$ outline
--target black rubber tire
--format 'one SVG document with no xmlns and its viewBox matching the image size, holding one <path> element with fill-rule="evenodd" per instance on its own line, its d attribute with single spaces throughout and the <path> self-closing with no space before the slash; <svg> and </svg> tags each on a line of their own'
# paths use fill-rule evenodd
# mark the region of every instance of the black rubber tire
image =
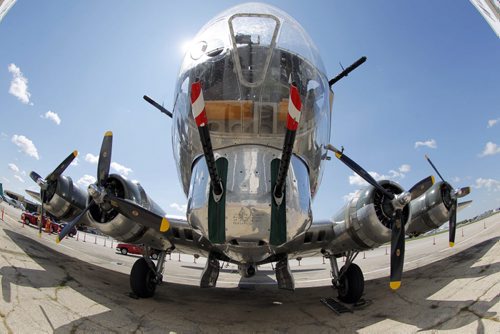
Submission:
<svg viewBox="0 0 500 334">
<path fill-rule="evenodd" d="M 354 303 L 358 302 L 362 295 L 364 291 L 364 277 L 360 267 L 353 263 L 351 263 L 347 270 L 341 277 L 340 281 L 340 285 L 338 289 L 338 298 L 342 301 L 346 303 Z"/>
<path fill-rule="evenodd" d="M 130 278 L 130 285 L 133 293 L 137 296 L 141 298 L 149 298 L 153 296 L 157 285 L 154 272 L 150 268 L 144 258 L 139 258 L 134 264 L 131 271 Z"/>
<path fill-rule="evenodd" d="M 153 253 L 152 252 L 151 257 L 153 260 L 157 260 L 158 258 L 158 253 Z"/>
<path fill-rule="evenodd" d="M 121 248 L 120 253 L 123 255 L 127 255 L 128 254 L 128 250 L 125 248 Z"/>
<path fill-rule="evenodd" d="M 30 221 L 27 217 L 25 220 L 25 225 L 30 225 Z"/>
</svg>

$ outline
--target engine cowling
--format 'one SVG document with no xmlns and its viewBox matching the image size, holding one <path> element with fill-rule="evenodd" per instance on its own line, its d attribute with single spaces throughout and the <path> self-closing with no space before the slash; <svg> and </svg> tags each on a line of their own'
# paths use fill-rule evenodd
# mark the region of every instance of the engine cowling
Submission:
<svg viewBox="0 0 500 334">
<path fill-rule="evenodd" d="M 391 240 L 392 216 L 394 210 L 390 204 L 388 205 L 383 203 L 383 194 L 377 190 L 373 186 L 370 186 L 358 192 L 339 212 L 334 218 L 333 223 L 333 232 L 335 236 L 332 242 L 327 247 L 334 253 L 349 250 L 362 250 L 371 249 Z M 403 192 L 403 188 L 395 182 L 384 180 L 379 182 L 382 187 L 395 194 L 399 194 Z M 410 212 L 408 204 L 403 210 L 402 214 L 402 218 L 405 223 L 408 221 Z"/>
<path fill-rule="evenodd" d="M 410 222 L 406 225 L 406 234 L 414 236 L 430 231 L 439 227 L 449 220 L 449 212 L 453 201 L 451 195 L 453 189 L 451 185 L 446 182 L 437 182 L 422 195 L 410 203 L 412 215 Z"/>
<path fill-rule="evenodd" d="M 87 195 L 85 191 L 76 186 L 70 177 L 66 176 L 60 175 L 55 182 L 50 182 L 46 191 L 44 206 L 45 210 L 51 213 L 57 220 L 70 221 L 83 211 L 86 205 L 87 199 Z"/>
<path fill-rule="evenodd" d="M 158 249 L 164 249 L 169 248 L 170 244 L 163 234 L 156 230 L 146 227 L 135 221 L 128 218 L 121 214 L 113 207 L 109 203 L 98 205 L 94 203 L 90 207 L 87 213 L 91 226 L 97 228 L 103 233 L 121 241 L 138 244 L 147 244 Z M 121 198 L 133 201 L 147 209 L 163 216 L 164 212 L 146 193 L 142 186 L 138 182 L 133 182 L 120 175 L 115 174 L 111 174 L 106 181 L 105 187 L 107 192 Z"/>
</svg>

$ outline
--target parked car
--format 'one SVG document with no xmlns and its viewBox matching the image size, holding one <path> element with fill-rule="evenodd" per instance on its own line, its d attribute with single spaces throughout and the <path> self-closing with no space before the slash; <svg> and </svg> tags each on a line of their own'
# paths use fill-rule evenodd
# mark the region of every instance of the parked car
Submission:
<svg viewBox="0 0 500 334">
<path fill-rule="evenodd" d="M 67 236 L 72 237 L 76 235 L 77 233 L 78 232 L 76 227 L 73 227 L 69 232 L 67 235 Z M 59 228 L 58 232 L 59 232 L 66 227 L 67 223 L 61 223 L 63 224 L 59 224 Z"/>
<path fill-rule="evenodd" d="M 116 247 L 116 251 L 120 252 L 122 255 L 133 254 L 137 254 L 142 255 L 144 251 L 144 249 L 142 245 L 123 243 L 119 243 Z M 158 259 L 158 258 L 160 251 L 155 249 L 151 249 L 151 252 L 150 257 L 155 260 Z"/>
<path fill-rule="evenodd" d="M 38 226 L 39 214 L 36 212 L 31 212 L 26 211 L 21 214 L 21 221 L 27 225 L 31 225 Z M 48 221 L 50 224 L 50 233 L 57 233 L 59 229 L 59 224 L 57 223 L 49 217 L 45 215 L 43 217 L 42 224 L 42 228 L 45 229 Z"/>
</svg>

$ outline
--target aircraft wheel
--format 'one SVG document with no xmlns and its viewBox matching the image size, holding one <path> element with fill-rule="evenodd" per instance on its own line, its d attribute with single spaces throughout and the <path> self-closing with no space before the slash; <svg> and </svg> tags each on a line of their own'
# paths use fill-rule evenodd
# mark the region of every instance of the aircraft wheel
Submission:
<svg viewBox="0 0 500 334">
<path fill-rule="evenodd" d="M 141 298 L 148 298 L 154 295 L 157 284 L 155 274 L 148 265 L 144 258 L 139 258 L 134 264 L 131 271 L 130 278 L 130 282 L 131 288 L 134 294 Z"/>
<path fill-rule="evenodd" d="M 359 266 L 353 263 L 351 263 L 346 272 L 341 276 L 338 289 L 338 298 L 342 301 L 346 303 L 356 303 L 361 297 L 363 293 L 364 289 L 364 279 L 363 274 Z"/>
<path fill-rule="evenodd" d="M 153 253 L 152 252 L 151 257 L 153 260 L 157 260 L 158 258 L 158 254 L 157 253 Z"/>
<path fill-rule="evenodd" d="M 128 251 L 126 248 L 122 248 L 120 251 L 122 255 L 127 255 Z"/>
</svg>

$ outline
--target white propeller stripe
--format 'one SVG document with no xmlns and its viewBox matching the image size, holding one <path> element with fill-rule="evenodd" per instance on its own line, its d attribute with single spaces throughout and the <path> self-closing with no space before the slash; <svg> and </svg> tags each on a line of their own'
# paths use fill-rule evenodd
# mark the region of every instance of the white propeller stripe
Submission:
<svg viewBox="0 0 500 334">
<path fill-rule="evenodd" d="M 203 95 L 203 91 L 200 91 L 200 95 L 198 97 L 192 104 L 192 111 L 194 118 L 197 118 L 203 111 L 205 107 L 205 104 Z"/>
</svg>

